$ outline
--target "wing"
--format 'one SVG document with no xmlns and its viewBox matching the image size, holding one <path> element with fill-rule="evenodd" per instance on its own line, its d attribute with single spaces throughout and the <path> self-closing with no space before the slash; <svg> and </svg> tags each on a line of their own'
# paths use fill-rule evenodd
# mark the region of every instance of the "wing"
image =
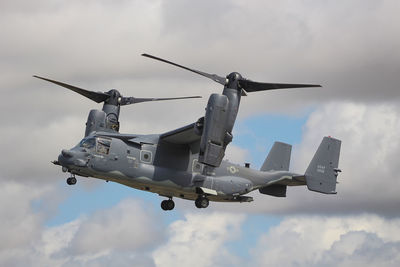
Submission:
<svg viewBox="0 0 400 267">
<path fill-rule="evenodd" d="M 160 135 L 144 135 L 126 134 L 103 132 L 99 132 L 95 134 L 98 136 L 105 136 L 120 139 L 124 141 L 127 141 L 140 144 L 141 143 L 151 143 L 155 144 L 159 141 L 163 141 L 171 144 L 184 145 L 191 145 L 196 142 L 200 140 L 201 136 L 197 135 L 194 128 L 195 124 L 196 123 L 192 123 L 183 127 L 164 133 Z"/>
<path fill-rule="evenodd" d="M 170 131 L 160 135 L 160 140 L 173 144 L 186 145 L 184 144 L 189 145 L 196 142 L 200 140 L 201 136 L 200 136 L 195 133 L 195 123 L 193 123 L 186 126 Z"/>
</svg>

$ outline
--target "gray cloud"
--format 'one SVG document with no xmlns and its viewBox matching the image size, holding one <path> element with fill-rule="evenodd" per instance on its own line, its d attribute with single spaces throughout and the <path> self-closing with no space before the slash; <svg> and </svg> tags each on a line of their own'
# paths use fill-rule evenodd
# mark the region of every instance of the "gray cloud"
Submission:
<svg viewBox="0 0 400 267">
<path fill-rule="evenodd" d="M 371 266 L 383 265 L 388 266 L 395 266 L 399 263 L 400 259 L 398 255 L 400 251 L 400 242 L 386 242 L 380 238 L 375 234 L 368 233 L 364 231 L 358 231 L 356 232 L 350 232 L 341 236 L 340 240 L 335 242 L 329 252 L 325 252 L 320 261 L 314 266 L 352 266 L 356 265 Z"/>
<path fill-rule="evenodd" d="M 394 1 L 377 2 L 373 1 L 355 1 L 337 2 L 329 1 L 322 5 L 317 1 L 282 1 L 278 3 L 266 1 L 260 1 L 243 4 L 239 2 L 210 1 L 202 2 L 201 7 L 195 5 L 187 6 L 181 1 L 169 1 L 163 10 L 164 32 L 172 36 L 182 55 L 178 55 L 190 63 L 190 58 L 199 57 L 202 65 L 207 64 L 208 55 L 212 55 L 213 62 L 205 67 L 223 73 L 238 69 L 250 78 L 259 80 L 319 82 L 325 86 L 325 90 L 318 92 L 303 91 L 294 97 L 288 96 L 284 101 L 294 102 L 299 96 L 302 101 L 333 99 L 352 99 L 358 101 L 372 101 L 397 98 L 397 91 L 399 63 L 397 49 L 400 40 L 395 35 L 398 18 L 395 13 L 398 3 Z M 179 41 L 186 37 L 192 42 L 189 47 Z M 200 49 L 207 46 L 207 50 Z"/>
<path fill-rule="evenodd" d="M 159 220 L 156 215 L 143 208 L 144 204 L 133 200 L 124 200 L 116 206 L 111 209 L 99 212 L 93 215 L 88 219 L 83 221 L 74 236 L 68 248 L 68 254 L 78 256 L 88 254 L 94 254 L 105 252 L 109 252 L 110 248 L 120 252 L 131 252 L 138 254 L 155 245 L 163 240 L 162 229 L 158 224 Z M 109 230 L 104 231 L 105 227 Z"/>
<path fill-rule="evenodd" d="M 74 221 L 58 226 L 44 228 L 42 224 L 46 214 L 37 214 L 29 206 L 31 198 L 27 189 L 24 195 L 14 196 L 8 196 L 8 199 L 14 203 L 18 201 L 24 203 L 23 209 L 14 205 L 2 208 L 0 212 L 2 217 L 0 235 L 3 241 L 0 247 L 0 265 L 24 266 L 28 265 L 33 266 L 106 266 L 112 263 L 119 266 L 131 266 L 135 264 L 143 266 L 155 266 L 151 253 L 157 245 L 163 242 L 165 225 L 151 209 L 143 210 L 143 204 L 136 200 L 126 199 L 115 206 L 90 215 L 81 217 Z M 39 194 L 30 194 L 36 197 L 43 197 L 44 193 Z M 16 208 L 20 208 L 17 215 Z"/>
<path fill-rule="evenodd" d="M 256 80 L 320 82 L 327 80 L 327 85 L 322 90 L 308 89 L 253 94 L 243 100 L 241 118 L 257 112 L 293 112 L 334 99 L 339 103 L 343 100 L 387 102 L 398 100 L 396 86 L 398 63 L 396 49 L 398 41 L 394 32 L 399 18 L 395 12 L 398 3 L 394 1 L 366 1 L 328 2 L 321 6 L 318 1 L 293 2 L 285 1 L 278 3 L 259 1 L 244 5 L 240 2 L 208 1 L 191 5 L 181 1 L 157 2 L 137 2 L 125 1 L 112 4 L 107 1 L 90 1 L 83 3 L 75 1 L 52 3 L 42 1 L 38 3 L 42 8 L 19 9 L 24 2 L 18 1 L 2 9 L 0 27 L 6 37 L 2 43 L 0 68 L 4 75 L 0 80 L 1 90 L 7 98 L 0 107 L 3 135 L 0 142 L 7 157 L 0 163 L 5 176 L 13 180 L 29 175 L 48 180 L 58 174 L 58 169 L 49 166 L 48 161 L 55 159 L 62 148 L 72 146 L 82 137 L 88 109 L 100 107 L 76 94 L 32 78 L 31 74 L 47 75 L 89 89 L 103 91 L 118 87 L 125 95 L 144 96 L 157 96 L 202 94 L 205 99 L 180 102 L 142 104 L 123 108 L 121 115 L 121 131 L 143 133 L 162 132 L 193 121 L 203 115 L 207 97 L 218 85 L 189 73 L 138 56 L 141 51 L 150 52 L 202 70 L 223 74 L 233 70 L 239 70 Z M 354 130 L 350 128 L 339 131 L 344 123 L 352 124 L 352 113 L 336 120 L 337 111 L 333 107 L 331 111 L 316 109 L 329 119 L 328 132 L 344 136 L 344 149 L 361 130 L 371 145 L 357 147 L 361 154 L 343 151 L 344 166 L 349 160 L 355 164 L 347 167 L 348 172 L 354 172 L 361 156 L 367 161 L 378 162 L 375 152 L 380 150 L 382 144 L 373 145 L 369 140 L 386 140 L 388 132 L 397 132 L 396 124 L 389 130 L 377 124 L 370 112 L 371 121 Z M 343 182 L 337 187 L 350 196 L 363 196 L 345 203 L 354 210 L 361 206 L 372 212 L 379 210 L 395 212 L 398 203 L 393 194 L 382 196 L 383 202 L 374 202 L 375 196 L 365 203 L 366 196 L 375 193 L 368 191 L 362 194 L 350 181 L 368 179 L 373 185 L 382 174 L 379 166 L 395 166 L 394 159 L 397 151 L 389 141 L 384 143 L 389 149 L 380 165 L 369 172 L 359 168 L 352 179 L 343 174 Z M 318 126 L 309 127 L 310 140 L 306 141 L 304 152 L 314 150 L 322 134 Z M 395 173 L 392 167 L 383 169 L 385 177 L 392 177 Z M 378 108 L 377 112 L 385 119 L 384 112 Z M 385 191 L 381 183 L 377 183 L 379 189 Z M 293 194 L 302 194 L 301 190 L 294 190 Z M 381 130 L 375 135 L 374 131 L 378 126 Z M 343 208 L 331 208 L 339 212 Z M 303 162 L 302 167 L 309 163 Z"/>
<path fill-rule="evenodd" d="M 352 266 L 361 264 L 365 266 L 397 266 L 400 260 L 399 255 L 400 230 L 399 219 L 389 219 L 374 215 L 342 216 L 292 216 L 284 218 L 279 224 L 260 232 L 255 242 L 240 249 L 249 250 L 250 258 L 243 258 L 232 251 L 229 242 L 236 242 L 246 225 L 245 216 L 234 213 L 217 213 L 202 214 L 186 213 L 184 218 L 171 223 L 167 229 L 166 242 L 155 241 L 151 243 L 133 239 L 128 242 L 131 244 L 121 249 L 120 235 L 116 234 L 122 221 L 137 226 L 131 215 L 124 215 L 120 222 L 116 219 L 105 227 L 92 227 L 89 234 L 96 249 L 88 251 L 86 246 L 82 251 L 76 241 L 80 239 L 81 231 L 98 220 L 98 214 L 58 226 L 43 230 L 42 237 L 27 247 L 22 247 L 6 254 L 4 250 L 0 252 L 0 260 L 2 264 L 11 263 L 15 266 L 21 266 L 28 263 L 33 266 L 51 265 L 56 266 L 106 266 L 111 263 L 121 266 L 136 264 L 143 266 L 176 266 L 176 264 L 190 264 L 194 266 L 240 266 L 245 263 L 250 266 L 326 266 Z M 135 218 L 140 216 L 157 222 L 156 218 L 145 211 L 136 209 L 137 201 L 125 201 L 110 209 L 104 211 L 108 215 L 123 208 L 125 213 L 132 208 L 137 212 Z M 77 245 L 80 253 L 66 254 L 70 247 Z M 105 239 L 109 242 L 97 243 L 99 236 L 103 237 L 108 234 L 112 239 Z M 131 227 L 123 228 L 132 235 Z"/>
<path fill-rule="evenodd" d="M 202 115 L 209 93 L 221 90 L 219 86 L 203 78 L 139 56 L 143 52 L 153 53 L 192 67 L 223 75 L 235 70 L 254 80 L 284 82 L 312 82 L 324 84 L 324 89 L 306 89 L 252 94 L 243 101 L 240 116 L 247 116 L 256 112 L 280 111 L 296 112 L 308 105 L 334 99 L 351 99 L 357 101 L 397 101 L 397 73 L 399 69 L 397 28 L 399 18 L 394 11 L 399 4 L 395 1 L 364 1 L 328 2 L 321 6 L 318 1 L 295 2 L 291 1 L 272 2 L 266 1 L 255 1 L 244 5 L 238 1 L 208 1 L 189 5 L 183 1 L 153 2 L 120 1 L 112 4 L 108 1 L 77 1 L 59 2 L 39 1 L 33 6 L 25 1 L 5 1 L 1 10 L 0 27 L 4 37 L 0 45 L 1 69 L 0 88 L 7 97 L 0 108 L 3 125 L 18 125 L 23 133 L 35 124 L 42 126 L 67 116 L 81 116 L 83 123 L 89 108 L 99 108 L 96 104 L 55 86 L 33 79 L 30 75 L 37 74 L 47 76 L 94 90 L 106 91 L 111 88 L 120 89 L 125 95 L 144 96 L 159 96 L 201 94 L 206 98 L 202 101 L 179 102 L 179 106 L 187 112 L 185 118 L 169 104 L 144 104 L 124 109 L 122 115 L 122 125 L 137 125 L 141 127 L 150 121 L 162 130 L 195 120 Z M 125 129 L 141 131 L 140 127 L 128 127 Z M 161 112 L 174 120 L 167 121 Z"/>
<path fill-rule="evenodd" d="M 337 196 L 322 196 L 307 192 L 305 188 L 290 190 L 288 199 L 280 200 L 258 195 L 255 203 L 242 205 L 246 212 L 291 213 L 357 213 L 366 211 L 391 216 L 398 216 L 398 209 L 396 160 L 399 149 L 396 135 L 398 127 L 396 106 L 399 100 L 397 91 L 399 66 L 398 1 L 300 1 L 254 1 L 243 3 L 239 1 L 205 1 L 189 5 L 182 1 L 48 1 L 42 0 L 34 2 L 20 0 L 0 2 L 0 31 L 2 35 L 0 46 L 0 90 L 3 96 L 0 111 L 2 137 L 0 141 L 3 157 L 1 162 L 3 203 L 14 202 L 1 208 L 2 240 L 9 240 L 0 250 L 1 262 L 10 266 L 17 258 L 23 266 L 36 262 L 40 265 L 79 265 L 83 259 L 86 265 L 129 260 L 147 265 L 155 264 L 149 256 L 141 260 L 130 253 L 91 255 L 93 251 L 69 250 L 70 254 L 82 256 L 69 261 L 58 254 L 59 258 L 47 258 L 53 252 L 67 249 L 46 246 L 50 254 L 39 254 L 32 245 L 43 233 L 43 222 L 48 214 L 32 212 L 30 205 L 39 199 L 62 201 L 53 196 L 59 194 L 52 183 L 49 187 L 43 186 L 60 174 L 57 169 L 48 165 L 48 161 L 53 160 L 62 148 L 74 145 L 82 136 L 88 110 L 99 106 L 71 92 L 32 78 L 33 74 L 43 75 L 93 90 L 105 91 L 111 88 L 117 88 L 126 95 L 138 96 L 203 95 L 204 100 L 175 103 L 144 104 L 124 108 L 121 115 L 122 132 L 162 132 L 195 120 L 203 115 L 208 95 L 221 89 L 219 85 L 189 73 L 139 57 L 142 52 L 152 53 L 194 68 L 222 75 L 238 70 L 248 78 L 260 81 L 285 82 L 312 82 L 324 84 L 324 88 L 265 92 L 248 96 L 243 100 L 240 114 L 242 118 L 256 113 L 277 112 L 295 113 L 311 107 L 317 107 L 307 126 L 304 142 L 293 158 L 305 157 L 294 165 L 303 171 L 322 135 L 332 134 L 344 140 L 341 165 L 344 171 L 340 178 Z M 387 246 L 398 252 L 398 240 L 384 241 L 368 232 L 349 232 L 334 248 L 340 252 L 340 244 L 363 236 L 382 249 Z M 78 238 L 73 234 L 85 225 L 79 223 L 60 230 L 60 236 L 69 233 L 71 239 L 63 242 L 73 242 L 77 248 L 96 234 L 88 230 Z M 341 101 L 368 103 L 352 109 Z M 84 222 L 94 225 L 101 216 L 97 215 Z M 317 106 L 333 100 L 337 101 L 327 108 Z M 357 251 L 369 253 L 363 242 Z M 221 234 L 217 247 L 223 244 L 226 236 Z M 388 110 L 378 104 L 394 103 Z M 105 217 L 110 226 L 119 223 Z M 136 212 L 126 207 L 118 212 Z M 355 256 L 345 256 L 350 261 L 356 260 Z M 126 229 L 125 224 L 113 230 Z M 136 247 L 126 240 L 127 247 Z M 127 215 L 126 221 L 135 220 Z M 109 238 L 113 231 L 102 237 Z M 233 208 L 221 205 L 224 210 Z M 360 111 L 359 121 L 354 121 Z"/>
<path fill-rule="evenodd" d="M 31 78 L 32 74 L 45 75 L 95 90 L 107 90 L 111 87 L 121 88 L 128 94 L 133 93 L 146 95 L 147 91 L 162 96 L 204 92 L 205 97 L 213 90 L 220 90 L 218 85 L 189 73 L 139 57 L 140 52 L 153 53 L 199 69 L 223 75 L 235 70 L 241 72 L 249 79 L 282 82 L 312 82 L 324 84 L 324 89 L 292 90 L 285 92 L 258 93 L 260 97 L 250 95 L 242 104 L 252 108 L 243 108 L 247 115 L 262 111 L 282 110 L 282 103 L 291 110 L 297 110 L 305 105 L 332 99 L 351 99 L 357 101 L 397 100 L 397 73 L 400 69 L 397 48 L 399 44 L 396 27 L 399 19 L 395 11 L 399 4 L 395 1 L 349 1 L 337 3 L 329 1 L 322 5 L 317 1 L 282 1 L 278 3 L 267 1 L 255 1 L 244 5 L 238 1 L 208 1 L 189 5 L 183 1 L 153 2 L 120 1 L 112 4 L 107 1 L 80 1 L 57 2 L 41 1 L 33 6 L 25 1 L 7 2 L 3 2 L 0 28 L 4 37 L 0 48 L 2 76 L 0 80 L 1 90 L 6 92 L 9 99 L 2 107 L 2 115 L 9 124 L 6 114 L 13 110 L 19 121 L 27 121 L 26 114 L 20 115 L 16 105 L 30 111 L 30 115 L 37 121 L 54 120 L 66 114 L 85 114 L 89 102 Z M 195 114 L 200 117 L 205 102 L 201 102 Z M 157 106 L 146 114 L 156 114 L 160 110 Z M 182 103 L 183 108 L 192 106 Z M 44 94 L 43 88 L 48 88 Z"/>
<path fill-rule="evenodd" d="M 21 183 L 1 177 L 0 188 L 0 200 L 2 204 L 0 208 L 0 237 L 2 241 L 0 245 L 0 265 L 9 266 L 25 266 L 34 263 L 38 266 L 48 265 L 47 261 L 44 257 L 35 255 L 37 247 L 36 242 L 41 239 L 42 234 L 45 229 L 44 223 L 49 216 L 53 215 L 58 205 L 65 197 L 62 192 L 57 192 L 53 186 L 48 184 L 41 184 L 41 186 L 32 186 L 28 183 Z"/>
<path fill-rule="evenodd" d="M 293 149 L 291 170 L 300 173 L 304 173 L 323 136 L 332 136 L 342 140 L 341 156 L 339 166 L 344 171 L 338 176 L 337 195 L 326 195 L 308 191 L 307 187 L 289 187 L 286 198 L 278 198 L 262 195 L 257 192 L 250 193 L 255 198 L 255 202 L 242 204 L 234 207 L 228 204 L 216 203 L 211 206 L 217 209 L 244 212 L 257 212 L 279 214 L 358 214 L 366 212 L 391 217 L 398 217 L 400 201 L 398 190 L 400 182 L 398 172 L 398 161 L 400 149 L 397 134 L 400 129 L 400 111 L 396 105 L 390 104 L 362 104 L 333 102 L 328 104 L 319 106 L 315 111 L 311 113 L 304 127 L 301 144 L 295 145 Z"/>
<path fill-rule="evenodd" d="M 384 220 L 380 217 L 369 215 L 362 216 L 338 217 L 321 217 L 317 216 L 305 217 L 293 217 L 285 219 L 277 226 L 270 229 L 268 233 L 262 235 L 258 243 L 252 252 L 253 257 L 256 261 L 255 266 L 349 266 L 398 266 L 400 259 L 398 255 L 399 249 L 399 223 L 398 219 L 392 220 Z"/>
<path fill-rule="evenodd" d="M 153 252 L 153 257 L 157 266 L 185 266 L 189 265 L 194 266 L 239 266 L 239 258 L 228 251 L 224 245 L 229 241 L 234 240 L 240 236 L 240 227 L 245 219 L 244 215 L 225 213 L 217 213 L 205 214 L 187 213 L 184 220 L 178 220 L 172 223 L 168 228 L 169 236 L 168 241 Z"/>
</svg>

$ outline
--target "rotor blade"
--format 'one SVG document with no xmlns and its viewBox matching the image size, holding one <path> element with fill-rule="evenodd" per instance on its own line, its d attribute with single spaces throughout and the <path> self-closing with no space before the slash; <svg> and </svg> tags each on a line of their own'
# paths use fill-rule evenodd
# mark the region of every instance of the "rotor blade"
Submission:
<svg viewBox="0 0 400 267">
<path fill-rule="evenodd" d="M 154 59 L 165 63 L 170 64 L 183 69 L 190 71 L 208 78 L 214 81 L 223 85 L 225 85 L 227 81 L 226 82 L 227 79 L 223 77 L 219 76 L 215 74 L 211 74 L 193 69 L 183 66 L 167 60 L 160 58 L 147 54 L 143 53 L 142 56 Z"/>
<path fill-rule="evenodd" d="M 110 97 L 108 94 L 100 92 L 95 92 L 87 90 L 74 86 L 68 84 L 53 80 L 34 75 L 33 77 L 47 81 L 53 83 L 71 90 L 88 98 L 98 103 L 100 103 L 106 100 Z"/>
<path fill-rule="evenodd" d="M 251 81 L 252 80 L 241 79 L 239 82 L 240 86 L 247 92 L 251 92 L 267 90 L 281 89 L 294 88 L 319 87 L 321 87 L 321 85 L 311 84 L 296 84 L 276 83 L 263 83 Z"/>
<path fill-rule="evenodd" d="M 120 106 L 121 105 L 126 105 L 139 103 L 153 101 L 160 101 L 169 100 L 186 99 L 197 98 L 201 98 L 201 96 L 191 96 L 187 97 L 183 97 L 165 98 L 143 98 L 127 97 L 123 97 L 121 100 Z"/>
</svg>

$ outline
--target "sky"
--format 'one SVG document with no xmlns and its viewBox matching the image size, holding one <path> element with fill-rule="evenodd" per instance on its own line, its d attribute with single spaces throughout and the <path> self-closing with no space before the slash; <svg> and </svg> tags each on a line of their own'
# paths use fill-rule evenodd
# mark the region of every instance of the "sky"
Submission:
<svg viewBox="0 0 400 267">
<path fill-rule="evenodd" d="M 193 1 L 173 0 L 139 1 L 120 0 L 53 1 L 1 0 L 0 5 L 0 87 L 2 98 L 0 109 L 1 129 L 0 197 L 0 266 L 7 266 L 332 266 L 400 266 L 400 178 L 398 173 L 400 118 L 399 102 L 400 44 L 400 2 L 393 0 L 329 0 L 239 1 L 217 0 Z M 249 161 L 254 168 L 260 167 L 275 140 L 293 144 L 291 171 L 304 172 L 323 137 L 332 136 L 343 141 L 339 166 L 343 171 L 338 178 L 337 195 L 324 195 L 308 191 L 306 187 L 288 188 L 287 198 L 277 198 L 252 192 L 254 203 L 210 203 L 210 208 L 198 210 L 191 201 L 176 199 L 174 211 L 165 212 L 160 209 L 161 197 L 113 183 L 79 177 L 77 185 L 69 186 L 65 183 L 67 175 L 51 163 L 63 148 L 70 148 L 82 139 L 88 111 L 101 106 L 72 92 L 32 77 L 40 75 L 96 91 L 106 91 L 116 87 L 124 96 L 147 97 L 163 97 L 201 95 L 202 99 L 157 103 L 147 103 L 123 107 L 120 117 L 121 133 L 161 133 L 192 123 L 202 116 L 210 94 L 222 92 L 220 85 L 202 77 L 140 56 L 149 53 L 196 69 L 224 76 L 235 70 L 254 81 L 322 84 L 322 88 L 297 89 L 252 93 L 242 99 L 240 110 L 233 133 L 234 138 L 225 155 L 229 160 L 241 164 Z"/>
</svg>

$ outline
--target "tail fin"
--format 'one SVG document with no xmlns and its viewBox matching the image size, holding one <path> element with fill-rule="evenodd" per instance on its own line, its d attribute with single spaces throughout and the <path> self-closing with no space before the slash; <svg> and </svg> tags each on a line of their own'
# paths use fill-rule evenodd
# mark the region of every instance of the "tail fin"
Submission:
<svg viewBox="0 0 400 267">
<path fill-rule="evenodd" d="M 337 176 L 340 171 L 338 168 L 338 164 L 341 144 L 341 141 L 330 137 L 324 137 L 322 141 L 308 167 L 305 173 L 305 177 L 308 189 L 312 191 L 328 194 L 336 194 L 336 184 Z"/>
<path fill-rule="evenodd" d="M 290 163 L 291 151 L 292 146 L 288 144 L 280 142 L 275 142 L 269 153 L 262 166 L 260 170 L 263 171 L 269 171 L 273 170 L 278 171 L 288 171 Z"/>
</svg>

